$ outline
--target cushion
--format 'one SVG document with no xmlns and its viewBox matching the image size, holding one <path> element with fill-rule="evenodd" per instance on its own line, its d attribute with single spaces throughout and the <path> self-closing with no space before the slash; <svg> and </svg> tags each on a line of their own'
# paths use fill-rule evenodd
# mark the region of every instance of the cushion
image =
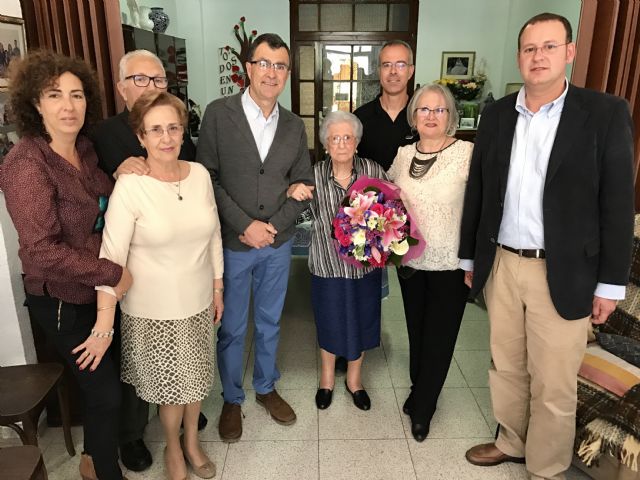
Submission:
<svg viewBox="0 0 640 480">
<path fill-rule="evenodd" d="M 619 335 L 604 333 L 597 333 L 596 336 L 599 344 L 607 351 L 617 356 L 638 367 L 640 367 L 640 342 L 630 338 Z"/>
<path fill-rule="evenodd" d="M 587 347 L 579 373 L 581 377 L 585 378 L 607 390 L 621 397 L 633 386 L 640 383 L 640 368 L 639 368 L 608 352 L 598 345 L 590 343 Z"/>
</svg>

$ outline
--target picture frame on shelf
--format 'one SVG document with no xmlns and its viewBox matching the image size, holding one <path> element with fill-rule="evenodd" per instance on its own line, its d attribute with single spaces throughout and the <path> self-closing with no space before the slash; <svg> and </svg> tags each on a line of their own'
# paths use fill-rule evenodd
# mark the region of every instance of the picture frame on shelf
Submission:
<svg viewBox="0 0 640 480">
<path fill-rule="evenodd" d="M 24 22 L 22 18 L 0 15 L 0 90 L 8 88 L 8 68 L 11 62 L 16 58 L 23 58 L 26 52 L 26 40 L 24 28 Z"/>
<path fill-rule="evenodd" d="M 460 119 L 460 129 L 462 130 L 475 128 L 475 119 L 470 117 L 463 117 L 461 118 Z"/>
<path fill-rule="evenodd" d="M 441 78 L 462 79 L 469 79 L 473 77 L 476 52 L 442 52 L 441 71 Z"/>
<path fill-rule="evenodd" d="M 506 83 L 505 88 L 505 96 L 519 91 L 520 89 L 524 84 L 521 82 L 509 82 L 511 83 Z"/>
</svg>

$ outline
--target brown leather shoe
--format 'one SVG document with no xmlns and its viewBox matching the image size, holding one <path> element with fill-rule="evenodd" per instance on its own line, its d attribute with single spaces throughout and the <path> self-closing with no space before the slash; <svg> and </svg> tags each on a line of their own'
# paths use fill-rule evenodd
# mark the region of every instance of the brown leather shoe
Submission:
<svg viewBox="0 0 640 480">
<path fill-rule="evenodd" d="M 231 443 L 237 442 L 240 438 L 242 434 L 242 414 L 240 405 L 224 402 L 219 421 L 219 435 L 224 442 Z"/>
<path fill-rule="evenodd" d="M 520 464 L 525 463 L 525 458 L 519 457 L 513 457 L 504 453 L 495 446 L 495 443 L 487 443 L 474 446 L 466 452 L 465 457 L 471 464 L 479 466 L 495 466 L 505 462 L 520 463 Z"/>
<path fill-rule="evenodd" d="M 273 391 L 266 394 L 260 394 L 256 393 L 256 401 L 268 411 L 273 419 L 278 423 L 285 426 L 293 424 L 296 420 L 296 414 L 287 402 L 283 399 L 280 396 L 275 389 Z"/>
</svg>

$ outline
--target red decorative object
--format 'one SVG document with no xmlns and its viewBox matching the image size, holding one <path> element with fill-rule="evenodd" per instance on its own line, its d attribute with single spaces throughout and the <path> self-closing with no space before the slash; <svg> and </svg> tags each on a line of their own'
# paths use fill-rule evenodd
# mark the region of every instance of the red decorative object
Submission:
<svg viewBox="0 0 640 480">
<path fill-rule="evenodd" d="M 238 60 L 239 64 L 232 67 L 233 74 L 231 77 L 232 81 L 241 88 L 244 88 L 249 85 L 249 80 L 245 70 L 245 65 L 248 60 L 248 52 L 251 44 L 257 35 L 257 30 L 251 30 L 250 36 L 246 34 L 245 23 L 246 18 L 243 15 L 240 19 L 239 25 L 234 25 L 233 32 L 240 45 L 240 50 L 239 52 L 229 45 L 225 46 L 225 50 L 230 51 Z"/>
</svg>

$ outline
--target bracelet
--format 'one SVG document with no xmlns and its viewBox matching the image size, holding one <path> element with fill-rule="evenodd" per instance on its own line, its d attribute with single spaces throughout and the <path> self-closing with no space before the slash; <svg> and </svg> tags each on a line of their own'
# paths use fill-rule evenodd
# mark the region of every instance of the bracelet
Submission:
<svg viewBox="0 0 640 480">
<path fill-rule="evenodd" d="M 93 336 L 97 338 L 109 338 L 113 336 L 114 335 L 114 331 L 113 327 L 110 331 L 106 332 L 99 332 L 94 329 L 91 329 L 91 331 L 90 335 Z"/>
<path fill-rule="evenodd" d="M 224 291 L 224 287 L 216 288 L 214 286 L 213 291 L 215 293 L 223 293 Z"/>
<path fill-rule="evenodd" d="M 102 307 L 98 307 L 97 310 L 98 311 L 108 310 L 111 309 L 115 309 L 116 305 L 115 303 L 114 305 Z"/>
</svg>

